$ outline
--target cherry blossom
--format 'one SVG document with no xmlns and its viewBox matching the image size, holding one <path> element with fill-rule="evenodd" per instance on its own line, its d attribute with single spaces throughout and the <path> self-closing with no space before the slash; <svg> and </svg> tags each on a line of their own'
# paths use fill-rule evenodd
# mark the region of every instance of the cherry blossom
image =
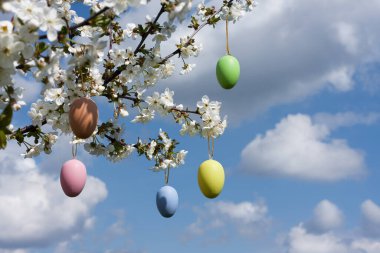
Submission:
<svg viewBox="0 0 380 253">
<path fill-rule="evenodd" d="M 10 118 L 10 123 L 0 130 L 6 133 L 6 141 L 14 140 L 27 149 L 23 157 L 34 157 L 43 152 L 49 154 L 60 135 L 72 135 L 68 115 L 71 103 L 78 97 L 100 97 L 112 105 L 113 110 L 112 119 L 101 118 L 93 135 L 85 140 L 74 139 L 75 145 L 82 145 L 87 152 L 96 156 L 103 156 L 107 159 L 114 162 L 127 158 L 134 152 L 153 162 L 151 169 L 157 171 L 178 167 L 184 163 L 188 151 L 176 149 L 179 143 L 161 128 L 156 138 L 131 140 L 124 134 L 125 122 L 138 124 L 152 122 L 157 114 L 173 119 L 181 135 L 194 136 L 198 135 L 204 138 L 216 138 L 223 134 L 227 126 L 227 117 L 221 115 L 221 103 L 204 96 L 194 105 L 185 105 L 176 102 L 174 91 L 161 86 L 161 80 L 179 74 L 189 74 L 195 66 L 191 59 L 202 55 L 202 46 L 197 40 L 196 36 L 200 29 L 211 29 L 226 19 L 236 22 L 255 7 L 254 0 L 240 0 L 220 1 L 219 6 L 210 6 L 204 2 L 194 8 L 192 0 L 160 0 L 161 7 L 155 16 L 147 16 L 144 23 L 120 23 L 120 16 L 129 14 L 125 11 L 150 3 L 146 0 L 85 0 L 81 1 L 67 0 L 16 0 L 0 2 L 0 9 L 14 18 L 10 20 L 0 20 L 0 105 L 2 115 Z M 23 100 L 23 89 L 15 87 L 12 77 L 17 73 L 42 84 L 41 97 L 29 105 L 30 126 L 14 127 L 11 123 L 12 116 L 9 111 L 16 111 L 27 105 Z M 170 48 L 168 45 L 184 22 L 189 22 L 187 26 L 193 30 L 187 35 L 183 36 L 173 45 L 174 51 L 165 56 L 163 48 Z M 88 15 L 81 17 L 74 8 L 78 4 L 88 11 Z M 179 67 L 172 58 L 176 56 L 180 58 Z"/>
</svg>

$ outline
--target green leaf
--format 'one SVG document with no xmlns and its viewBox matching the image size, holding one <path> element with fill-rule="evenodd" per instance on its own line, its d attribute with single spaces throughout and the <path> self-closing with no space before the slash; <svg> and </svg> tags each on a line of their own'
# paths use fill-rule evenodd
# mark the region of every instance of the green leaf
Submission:
<svg viewBox="0 0 380 253">
<path fill-rule="evenodd" d="M 21 146 L 21 142 L 22 144 L 24 141 L 24 136 L 21 131 L 22 130 L 18 131 L 17 132 L 15 137 L 17 141 Z"/>
<path fill-rule="evenodd" d="M 0 130 L 0 149 L 5 149 L 7 144 L 7 141 L 6 136 L 3 130 Z"/>
<path fill-rule="evenodd" d="M 0 127 L 3 128 L 4 128 L 11 124 L 13 113 L 13 112 L 12 108 L 10 104 L 9 104 L 5 107 L 4 111 L 0 115 Z"/>
<path fill-rule="evenodd" d="M 13 133 L 12 131 L 7 128 L 2 128 L 1 130 L 7 135 L 9 135 Z"/>
</svg>

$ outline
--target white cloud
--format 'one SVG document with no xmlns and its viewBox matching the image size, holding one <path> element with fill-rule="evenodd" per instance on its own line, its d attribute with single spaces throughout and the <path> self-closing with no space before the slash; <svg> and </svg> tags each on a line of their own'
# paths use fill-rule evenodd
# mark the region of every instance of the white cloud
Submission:
<svg viewBox="0 0 380 253">
<path fill-rule="evenodd" d="M 352 54 L 356 54 L 358 49 L 358 36 L 355 27 L 351 24 L 344 22 L 339 22 L 335 24 L 336 26 L 337 34 L 337 38 L 342 45 L 346 48 L 346 51 Z"/>
<path fill-rule="evenodd" d="M 327 74 L 326 79 L 329 83 L 330 82 L 333 87 L 339 91 L 348 91 L 352 89 L 354 84 L 354 83 L 351 77 L 352 77 L 354 73 L 353 69 L 346 66 L 342 66 L 341 68 L 335 69 L 329 73 Z"/>
<path fill-rule="evenodd" d="M 365 174 L 365 169 L 364 158 L 362 153 L 349 147 L 345 140 L 329 138 L 330 132 L 329 128 L 324 125 L 313 124 L 312 119 L 307 115 L 298 114 L 296 115 L 290 115 L 283 119 L 276 125 L 274 129 L 267 131 L 264 136 L 259 135 L 244 148 L 241 154 L 241 164 L 245 171 L 262 175 L 284 177 L 292 177 L 300 179 L 328 181 L 334 181 L 349 178 L 356 178 L 361 175 Z"/>
<path fill-rule="evenodd" d="M 376 63 L 372 63 L 364 64 L 360 66 L 356 74 L 357 81 L 364 85 L 364 90 L 368 91 L 369 93 L 373 95 L 374 94 L 380 90 L 380 71 L 378 71 L 378 69 L 380 65 L 379 61 Z"/>
<path fill-rule="evenodd" d="M 6 151 L 1 151 L 0 162 L 0 209 L 0 248 L 8 249 L 42 247 L 66 240 L 70 239 L 85 229 L 90 228 L 94 221 L 91 211 L 98 203 L 105 199 L 107 192 L 105 184 L 99 179 L 89 176 L 84 190 L 80 196 L 74 199 L 66 197 L 61 189 L 58 174 L 54 177 L 49 174 L 42 173 L 33 159 L 24 159 L 19 156 L 19 150 L 10 145 Z"/>
<path fill-rule="evenodd" d="M 380 120 L 380 113 L 376 113 L 374 112 L 366 114 L 361 114 L 350 112 L 346 112 L 342 113 L 333 114 L 327 113 L 318 113 L 312 117 L 315 124 L 324 125 L 326 126 L 331 130 L 341 127 L 357 125 L 356 124 L 370 125 Z"/>
<path fill-rule="evenodd" d="M 235 230 L 241 235 L 250 237 L 259 235 L 266 231 L 270 224 L 270 218 L 267 217 L 268 209 L 266 205 L 263 201 L 253 202 L 246 201 L 238 203 L 222 201 L 206 203 L 203 208 L 194 208 L 197 215 L 196 221 L 189 225 L 183 238 L 186 241 L 205 234 L 206 233 L 210 234 L 211 230 L 215 237 L 220 235 L 220 238 L 226 238 L 230 227 Z"/>
<path fill-rule="evenodd" d="M 100 229 L 99 228 L 91 233 L 84 233 L 75 237 L 71 240 L 59 242 L 54 248 L 54 253 L 65 253 L 90 252 L 117 253 L 144 253 L 145 251 L 141 249 L 135 249 L 135 242 L 133 238 L 134 233 L 130 233 L 130 224 L 126 224 L 126 213 L 124 209 L 118 209 L 108 212 L 103 212 L 102 218 L 101 222 L 104 226 L 103 221 L 107 221 L 107 226 Z M 111 212 L 112 216 L 108 216 Z M 96 249 L 95 251 L 90 249 Z"/>
<path fill-rule="evenodd" d="M 16 87 L 20 87 L 24 89 L 23 95 L 23 99 L 22 100 L 26 102 L 28 104 L 36 101 L 42 89 L 42 84 L 37 81 L 31 77 L 25 77 L 20 74 L 17 74 L 13 76 L 13 80 Z"/>
<path fill-rule="evenodd" d="M 27 253 L 27 251 L 23 249 L 13 249 L 15 250 L 11 249 L 13 250 L 5 249 L 0 249 L 0 253 Z"/>
<path fill-rule="evenodd" d="M 287 239 L 285 248 L 287 253 L 376 253 L 380 252 L 380 241 L 366 238 L 360 236 L 356 237 L 349 237 L 332 233 L 316 234 L 309 233 L 302 224 L 292 228 L 289 233 Z"/>
<path fill-rule="evenodd" d="M 106 229 L 104 237 L 105 241 L 109 242 L 119 237 L 126 237 L 127 233 L 128 235 L 128 230 L 125 223 L 125 211 L 123 210 L 116 210 L 114 214 L 115 214 L 116 218 L 117 218 L 115 222 L 113 223 Z"/>
<path fill-rule="evenodd" d="M 356 253 L 379 253 L 380 251 L 380 241 L 370 240 L 371 239 L 362 238 L 364 239 L 359 239 L 352 242 L 351 246 L 355 252 Z"/>
<path fill-rule="evenodd" d="M 372 201 L 370 200 L 366 200 L 366 201 L 362 203 L 361 207 L 363 227 L 363 233 L 364 233 L 369 236 L 374 236 L 372 237 L 380 236 L 380 207 Z"/>
<path fill-rule="evenodd" d="M 348 249 L 346 245 L 342 241 L 341 239 L 332 234 L 328 233 L 319 235 L 313 234 L 308 233 L 305 228 L 301 224 L 299 226 L 292 228 L 289 233 L 288 238 L 287 253 L 348 253 Z"/>
<path fill-rule="evenodd" d="M 313 217 L 311 221 L 306 224 L 307 229 L 313 231 L 320 233 L 321 232 L 326 232 L 340 227 L 343 223 L 343 214 L 341 210 L 333 203 L 327 200 L 322 200 L 315 208 Z"/>
<path fill-rule="evenodd" d="M 367 229 L 367 223 L 359 229 L 355 228 L 350 231 L 345 231 L 335 232 L 328 230 L 321 233 L 314 233 L 310 231 L 308 226 L 302 223 L 290 229 L 286 239 L 281 243 L 286 253 L 376 253 L 380 252 L 380 242 L 378 237 L 374 238 L 369 237 L 365 230 Z M 380 208 L 370 200 L 363 202 L 361 206 L 363 216 L 369 221 L 373 221 L 375 225 L 379 226 L 380 214 Z M 325 209 L 330 209 L 336 205 L 330 202 L 330 207 Z M 319 208 L 321 204 L 318 204 L 315 210 Z"/>
</svg>

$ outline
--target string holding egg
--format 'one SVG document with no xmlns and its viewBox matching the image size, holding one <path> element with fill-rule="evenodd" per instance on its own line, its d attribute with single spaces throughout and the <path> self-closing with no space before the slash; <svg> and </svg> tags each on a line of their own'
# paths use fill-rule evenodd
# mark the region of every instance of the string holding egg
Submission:
<svg viewBox="0 0 380 253">
<path fill-rule="evenodd" d="M 235 57 L 231 55 L 229 47 L 229 43 L 228 22 L 228 16 L 227 14 L 226 21 L 226 55 L 220 58 L 219 59 L 216 66 L 216 73 L 217 79 L 221 87 L 225 89 L 232 89 L 237 83 L 240 77 L 240 66 L 239 62 Z"/>
</svg>

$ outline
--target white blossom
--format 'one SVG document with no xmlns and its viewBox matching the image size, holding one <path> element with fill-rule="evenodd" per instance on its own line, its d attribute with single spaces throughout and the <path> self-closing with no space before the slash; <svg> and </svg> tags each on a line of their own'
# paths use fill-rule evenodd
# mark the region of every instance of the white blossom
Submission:
<svg viewBox="0 0 380 253">
<path fill-rule="evenodd" d="M 165 79 L 171 76 L 172 76 L 173 73 L 175 69 L 175 66 L 173 62 L 172 61 L 168 61 L 166 62 L 160 66 L 162 75 L 162 78 Z"/>
<path fill-rule="evenodd" d="M 171 22 L 166 22 L 166 20 L 163 24 L 163 29 L 162 27 L 161 32 L 167 36 L 169 38 L 171 37 L 172 33 L 174 33 L 176 30 L 176 26 Z"/>
<path fill-rule="evenodd" d="M 175 160 L 175 162 L 177 166 L 179 165 L 183 165 L 185 163 L 185 159 L 188 152 L 189 151 L 182 150 L 181 151 L 177 153 Z"/>
<path fill-rule="evenodd" d="M 15 13 L 15 15 L 23 21 L 23 22 L 31 24 L 35 26 L 39 26 L 41 23 L 41 17 L 44 13 L 42 11 L 46 6 L 46 2 L 42 1 L 28 0 L 24 0 L 22 1 L 10 1 L 6 2 L 3 4 L 3 8 L 7 11 Z"/>
<path fill-rule="evenodd" d="M 3 68 L 1 65 L 0 68 L 0 88 L 12 84 L 12 79 L 11 77 L 15 72 L 13 68 Z"/>
<path fill-rule="evenodd" d="M 42 16 L 41 15 L 41 20 L 40 29 L 47 32 L 47 38 L 51 41 L 55 41 L 57 38 L 57 32 L 61 30 L 61 29 L 65 24 L 63 20 L 59 17 L 57 12 L 55 9 L 49 8 L 45 8 L 43 12 L 44 12 Z"/>
<path fill-rule="evenodd" d="M 119 112 L 122 117 L 126 117 L 129 116 L 129 113 L 125 107 L 124 105 L 122 108 L 121 107 Z"/>
<path fill-rule="evenodd" d="M 161 98 L 159 93 L 157 92 L 155 92 L 151 95 L 153 96 L 148 96 L 146 99 L 146 101 L 148 105 L 151 110 L 160 110 L 162 109 L 161 102 Z"/>
<path fill-rule="evenodd" d="M 168 15 L 169 20 L 172 21 L 175 19 L 178 19 L 181 23 L 185 18 L 187 13 L 191 10 L 192 6 L 192 0 L 179 0 L 174 9 L 175 10 L 170 11 Z"/>
<path fill-rule="evenodd" d="M 42 146 L 40 142 L 39 144 L 35 145 L 31 148 L 28 151 L 27 149 L 27 153 L 20 155 L 23 156 L 25 158 L 31 158 L 35 156 L 38 156 L 40 154 L 41 150 L 41 146 Z"/>
<path fill-rule="evenodd" d="M 193 43 L 189 43 L 189 38 L 187 37 L 184 37 L 180 38 L 180 43 L 181 57 L 186 58 L 193 56 L 197 57 L 203 48 L 202 44 L 196 45 Z"/>
<path fill-rule="evenodd" d="M 0 21 L 0 33 L 2 33 L 11 34 L 13 29 L 13 24 L 11 22 L 7 21 Z"/>
<path fill-rule="evenodd" d="M 165 151 L 168 151 L 172 145 L 173 143 L 173 141 L 169 138 L 168 137 L 166 132 L 162 131 L 162 129 L 159 130 L 159 135 L 161 138 L 165 147 Z"/>
<path fill-rule="evenodd" d="M 20 41 L 19 42 L 18 36 L 17 36 L 12 32 L 13 26 L 9 21 L 0 21 L 0 67 L 5 68 L 13 68 L 13 61 L 18 57 L 18 53 L 24 48 L 24 43 Z"/>
<path fill-rule="evenodd" d="M 132 121 L 134 123 L 146 123 L 150 121 L 154 118 L 154 111 L 153 111 L 149 109 L 145 108 L 146 109 L 141 110 L 140 114 L 135 117 Z"/>
<path fill-rule="evenodd" d="M 256 5 L 256 1 L 243 1 L 245 2 L 238 1 L 234 1 L 231 6 L 231 7 L 224 6 L 222 9 L 222 13 L 220 16 L 223 20 L 227 19 L 234 22 L 234 23 L 245 15 L 247 11 L 252 11 L 254 6 Z"/>
<path fill-rule="evenodd" d="M 181 75 L 184 75 L 190 73 L 192 70 L 196 65 L 197 64 L 185 64 L 180 72 Z"/>
<path fill-rule="evenodd" d="M 110 57 L 113 61 L 116 66 L 118 66 L 124 64 L 127 58 L 127 52 L 125 50 L 115 49 L 116 50 L 111 49 L 109 52 Z"/>
<path fill-rule="evenodd" d="M 47 89 L 45 92 L 45 101 L 54 102 L 59 106 L 63 104 L 65 101 L 65 97 L 67 96 L 65 92 L 64 92 L 62 88 L 50 88 L 52 89 Z"/>
<path fill-rule="evenodd" d="M 126 0 L 105 0 L 102 5 L 111 8 L 112 8 L 116 15 L 118 15 L 125 11 L 128 7 L 128 1 Z"/>
<path fill-rule="evenodd" d="M 150 161 L 153 157 L 153 154 L 157 145 L 156 141 L 154 140 L 152 140 L 149 145 L 149 147 L 146 153 L 147 156 Z"/>
<path fill-rule="evenodd" d="M 173 168 L 177 166 L 177 164 L 175 163 L 176 162 L 170 159 L 166 159 L 162 161 L 159 165 L 159 169 L 164 170 L 168 168 Z"/>
<path fill-rule="evenodd" d="M 133 6 L 144 5 L 147 3 L 147 0 L 106 0 L 103 2 L 103 6 L 109 7 L 112 8 L 116 15 L 118 15 L 127 10 L 127 9 L 129 5 Z"/>
<path fill-rule="evenodd" d="M 138 33 L 134 32 L 134 29 L 137 27 L 136 24 L 132 23 L 128 23 L 126 27 L 127 28 L 123 30 L 124 37 L 125 36 L 129 38 L 136 39 L 138 39 L 136 38 L 140 35 Z"/>
<path fill-rule="evenodd" d="M 164 108 L 172 108 L 174 106 L 173 99 L 174 91 L 170 91 L 167 87 L 164 92 L 160 94 L 160 102 Z"/>
<path fill-rule="evenodd" d="M 187 123 L 182 124 L 182 129 L 181 127 L 180 134 L 182 135 L 189 134 L 187 135 L 193 136 L 199 133 L 199 130 L 198 130 L 196 121 L 192 120 L 189 122 L 185 122 Z"/>
</svg>

